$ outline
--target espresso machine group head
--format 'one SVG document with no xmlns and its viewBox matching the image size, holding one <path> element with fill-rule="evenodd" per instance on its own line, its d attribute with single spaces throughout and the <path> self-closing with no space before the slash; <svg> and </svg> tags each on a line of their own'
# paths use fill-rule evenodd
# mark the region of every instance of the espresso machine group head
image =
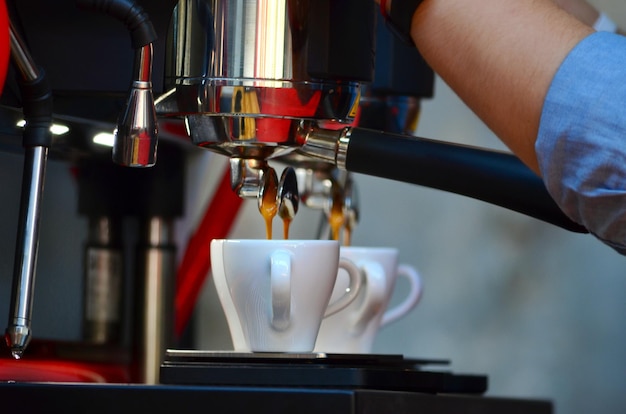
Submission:
<svg viewBox="0 0 626 414">
<path fill-rule="evenodd" d="M 374 33 L 376 10 L 373 3 L 368 7 L 358 0 L 234 0 L 230 1 L 208 0 L 182 0 L 176 8 L 171 36 L 171 56 L 166 71 L 166 93 L 156 101 L 157 113 L 163 117 L 184 117 L 188 133 L 194 144 L 230 157 L 232 189 L 241 197 L 257 197 L 264 182 L 262 177 L 270 159 L 290 160 L 297 165 L 317 160 L 311 157 L 297 158 L 295 152 L 301 145 L 295 132 L 301 123 L 352 123 L 356 117 L 362 83 L 372 81 L 374 60 Z"/>
</svg>

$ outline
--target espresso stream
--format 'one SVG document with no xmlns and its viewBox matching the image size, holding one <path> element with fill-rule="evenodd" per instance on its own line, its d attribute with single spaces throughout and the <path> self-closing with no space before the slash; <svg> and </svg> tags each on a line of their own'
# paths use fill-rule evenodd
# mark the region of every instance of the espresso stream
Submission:
<svg viewBox="0 0 626 414">
<path fill-rule="evenodd" d="M 343 195 L 335 185 L 333 185 L 332 190 L 332 195 L 330 211 L 328 218 L 329 223 L 331 230 L 331 235 L 333 240 L 339 240 L 340 232 L 344 222 L 344 214 Z"/>
<path fill-rule="evenodd" d="M 265 222 L 266 228 L 266 239 L 272 240 L 272 222 L 278 211 L 278 204 L 277 200 L 278 190 L 278 180 L 276 174 L 266 173 L 264 179 L 263 191 L 260 196 L 259 201 L 259 210 Z M 339 186 L 333 185 L 330 211 L 328 215 L 328 219 L 331 230 L 332 239 L 339 241 L 341 230 L 345 225 L 343 236 L 343 245 L 348 247 L 351 243 L 351 227 L 347 223 L 344 210 L 344 196 Z M 289 229 L 292 220 L 289 218 L 283 218 L 283 236 L 286 241 L 289 237 Z"/>
<path fill-rule="evenodd" d="M 278 209 L 277 195 L 278 191 L 278 179 L 273 169 L 269 169 L 263 176 L 264 184 L 262 188 L 263 189 L 259 199 L 259 210 L 265 221 L 266 229 L 266 236 L 268 240 L 272 240 L 272 222 L 277 213 Z"/>
</svg>

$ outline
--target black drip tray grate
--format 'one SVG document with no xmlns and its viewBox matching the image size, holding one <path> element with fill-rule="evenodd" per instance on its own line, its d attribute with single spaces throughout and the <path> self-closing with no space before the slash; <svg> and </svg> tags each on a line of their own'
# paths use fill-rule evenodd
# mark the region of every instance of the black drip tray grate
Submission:
<svg viewBox="0 0 626 414">
<path fill-rule="evenodd" d="M 450 361 L 406 358 L 401 355 L 296 353 L 248 353 L 183 350 L 168 350 L 161 371 L 160 382 L 164 384 L 195 385 L 294 387 L 367 389 L 441 393 L 482 394 L 487 391 L 487 377 L 482 375 L 455 374 L 445 370 Z"/>
</svg>

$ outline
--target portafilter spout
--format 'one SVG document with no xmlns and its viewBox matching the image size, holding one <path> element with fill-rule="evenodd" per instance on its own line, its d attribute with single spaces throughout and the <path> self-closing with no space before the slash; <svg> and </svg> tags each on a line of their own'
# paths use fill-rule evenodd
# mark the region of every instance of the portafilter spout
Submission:
<svg viewBox="0 0 626 414">
<path fill-rule="evenodd" d="M 268 239 L 272 236 L 271 222 L 277 214 L 284 222 L 284 235 L 287 239 L 289 226 L 298 211 L 300 197 L 295 169 L 289 166 L 284 169 L 279 180 L 275 171 L 265 159 L 253 159 L 231 158 L 231 186 L 237 195 L 243 198 L 257 198 L 258 207 L 261 214 L 265 219 Z"/>
<path fill-rule="evenodd" d="M 284 228 L 283 235 L 285 239 L 288 239 L 290 225 L 293 219 L 294 219 L 299 208 L 299 202 L 300 198 L 299 193 L 296 173 L 293 167 L 286 167 L 281 176 L 278 191 L 278 216 L 283 220 Z"/>
<path fill-rule="evenodd" d="M 312 123 L 302 123 L 296 132 L 298 141 L 303 143 L 300 153 L 328 161 L 345 170 L 443 190 L 477 199 L 527 215 L 574 232 L 587 233 L 587 229 L 568 218 L 559 208 L 549 194 L 541 178 L 537 175 L 512 154 L 422 138 L 388 133 L 369 129 L 348 127 L 340 130 L 326 130 Z"/>
</svg>

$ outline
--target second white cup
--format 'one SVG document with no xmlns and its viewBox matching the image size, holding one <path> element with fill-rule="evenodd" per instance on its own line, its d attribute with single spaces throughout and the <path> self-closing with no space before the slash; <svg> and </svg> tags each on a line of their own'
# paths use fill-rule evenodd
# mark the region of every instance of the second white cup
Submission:
<svg viewBox="0 0 626 414">
<path fill-rule="evenodd" d="M 376 334 L 380 328 L 404 316 L 418 304 L 422 293 L 422 283 L 419 273 L 414 267 L 404 264 L 398 265 L 398 250 L 394 248 L 376 247 L 341 247 L 340 253 L 342 258 L 348 259 L 357 265 L 361 271 L 362 283 L 357 299 L 344 309 L 322 321 L 315 348 L 315 352 L 367 354 L 371 352 Z M 409 283 L 408 293 L 400 303 L 389 309 L 387 308 L 395 288 L 398 277 L 404 277 Z M 332 297 L 338 297 L 348 285 L 348 276 L 340 270 Z"/>
<path fill-rule="evenodd" d="M 359 269 L 347 259 L 340 259 L 338 242 L 327 240 L 231 240 L 222 239 L 211 241 L 211 259 L 214 283 L 227 320 L 235 352 L 282 352 L 305 353 L 313 350 L 322 319 L 341 310 L 350 304 L 357 296 L 361 281 Z M 334 300 L 330 302 L 339 268 L 345 270 L 348 282 Z"/>
</svg>

